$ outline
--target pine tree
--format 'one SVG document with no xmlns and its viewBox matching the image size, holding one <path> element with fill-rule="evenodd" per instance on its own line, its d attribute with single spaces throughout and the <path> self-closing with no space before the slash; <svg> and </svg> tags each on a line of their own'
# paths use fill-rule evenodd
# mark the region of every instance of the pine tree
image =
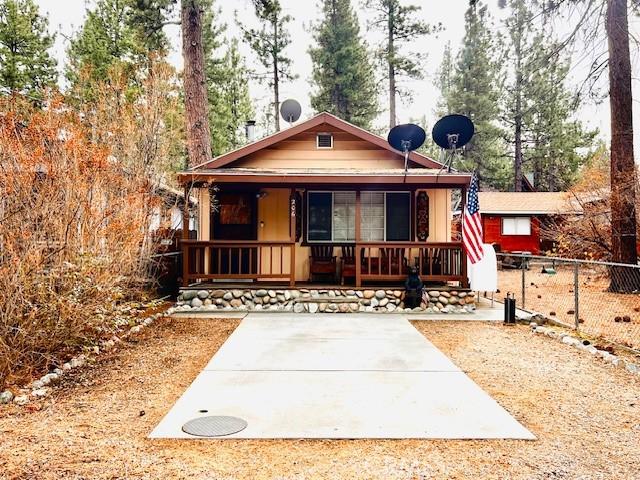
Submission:
<svg viewBox="0 0 640 480">
<path fill-rule="evenodd" d="M 267 69 L 267 73 L 258 77 L 262 80 L 266 80 L 267 84 L 273 91 L 272 109 L 273 113 L 273 124 L 276 131 L 280 130 L 279 114 L 280 98 L 280 82 L 298 78 L 291 71 L 292 59 L 285 54 L 286 47 L 292 42 L 287 28 L 287 24 L 292 20 L 291 16 L 283 13 L 279 0 L 253 0 L 256 16 L 261 26 L 259 29 L 249 28 L 238 22 L 245 40 L 255 52 L 260 63 Z"/>
<path fill-rule="evenodd" d="M 438 116 L 442 116 L 452 113 L 451 99 L 455 69 L 452 51 L 450 42 L 447 43 L 443 52 L 443 57 L 435 79 L 434 84 L 440 93 L 440 97 L 436 106 L 436 113 Z"/>
<path fill-rule="evenodd" d="M 545 40 L 550 34 L 541 32 L 533 39 L 538 52 L 536 61 L 531 63 L 535 66 L 529 74 L 525 94 L 528 100 L 527 110 L 523 112 L 526 144 L 524 150 L 524 161 L 526 170 L 534 172 L 534 187 L 540 191 L 561 191 L 569 188 L 575 182 L 577 173 L 588 157 L 578 151 L 592 145 L 596 132 L 586 130 L 580 121 L 573 118 L 579 105 L 577 96 L 566 87 L 566 79 L 569 68 L 569 61 L 560 57 L 558 44 Z"/>
<path fill-rule="evenodd" d="M 57 78 L 56 63 L 49 53 L 54 41 L 54 36 L 48 33 L 48 21 L 40 15 L 36 4 L 31 0 L 0 0 L 0 93 L 21 94 L 34 98 L 40 98 L 43 88 L 55 86 Z"/>
<path fill-rule="evenodd" d="M 502 4 L 510 9 L 510 15 L 505 22 L 508 32 L 509 41 L 506 46 L 510 83 L 506 88 L 503 118 L 509 127 L 507 135 L 513 146 L 514 170 L 514 190 L 522 191 L 525 172 L 533 172 L 536 189 L 552 191 L 569 187 L 584 159 L 576 150 L 590 144 L 595 132 L 585 131 L 581 123 L 572 119 L 579 105 L 578 98 L 567 89 L 565 80 L 569 67 L 569 62 L 561 57 L 561 48 L 553 39 L 552 32 L 544 30 L 544 26 L 533 21 L 538 15 L 532 0 L 512 0 Z"/>
<path fill-rule="evenodd" d="M 125 70 L 129 70 L 128 74 L 133 77 L 133 64 L 139 51 L 136 45 L 136 31 L 127 20 L 131 12 L 129 0 L 99 0 L 93 10 L 88 11 L 86 20 L 81 30 L 71 41 L 68 51 L 69 62 L 66 71 L 66 76 L 74 92 L 74 96 L 90 99 L 93 94 L 92 84 L 108 79 L 110 70 L 115 67 L 120 67 Z"/>
<path fill-rule="evenodd" d="M 311 98 L 311 105 L 318 112 L 327 111 L 347 121 L 364 128 L 370 128 L 371 122 L 378 113 L 377 89 L 374 71 L 366 46 L 359 33 L 358 21 L 349 0 L 323 0 L 323 18 L 320 24 L 314 26 L 316 46 L 309 49 L 313 65 L 312 77 L 316 92 Z"/>
<path fill-rule="evenodd" d="M 206 62 L 203 41 L 203 18 L 204 10 L 202 0 L 181 0 L 181 17 L 184 70 L 184 85 L 186 128 L 188 159 L 188 165 L 193 166 L 208 162 L 212 159 L 211 136 L 208 113 L 207 82 L 205 66 Z"/>
<path fill-rule="evenodd" d="M 244 61 L 238 49 L 238 42 L 236 38 L 227 43 L 223 36 L 227 29 L 227 25 L 219 21 L 221 10 L 215 7 L 215 1 L 208 0 L 205 9 L 203 32 L 203 42 L 205 54 L 209 111 L 212 139 L 212 152 L 214 156 L 222 154 L 242 145 L 245 141 L 243 130 L 246 121 L 252 119 L 253 113 L 252 103 L 249 93 L 249 74 Z M 222 51 L 226 45 L 226 51 Z"/>
<path fill-rule="evenodd" d="M 488 29 L 491 19 L 486 6 L 479 2 L 472 2 L 465 14 L 465 34 L 462 47 L 459 53 L 448 93 L 443 92 L 444 102 L 449 109 L 448 113 L 456 113 L 469 116 L 475 125 L 475 136 L 465 148 L 461 162 L 457 167 L 464 171 L 476 171 L 480 180 L 482 188 L 506 189 L 509 183 L 510 169 L 506 158 L 501 129 L 497 125 L 500 112 L 499 100 L 501 93 L 500 89 L 502 74 L 500 62 L 495 56 L 499 42 Z"/>
<path fill-rule="evenodd" d="M 136 40 L 139 46 L 145 51 L 150 52 L 167 50 L 169 46 L 168 40 L 163 30 L 163 26 L 171 24 L 179 24 L 179 21 L 169 19 L 171 18 L 176 0 L 131 0 L 131 7 L 128 20 L 130 24 L 136 28 Z"/>
<path fill-rule="evenodd" d="M 226 149 L 231 150 L 237 148 L 246 142 L 244 127 L 247 121 L 253 119 L 254 111 L 249 91 L 249 74 L 245 62 L 238 49 L 238 40 L 232 39 L 227 49 L 224 59 L 224 64 L 226 73 L 225 77 L 226 79 L 223 85 L 223 96 L 224 104 L 228 107 L 229 117 L 226 127 L 227 144 Z"/>
<path fill-rule="evenodd" d="M 411 52 L 408 48 L 407 44 L 416 39 L 442 29 L 440 25 L 434 26 L 415 18 L 421 7 L 414 5 L 402 5 L 399 0 L 368 0 L 366 6 L 376 13 L 371 25 L 384 33 L 385 38 L 378 50 L 377 56 L 385 67 L 385 75 L 388 81 L 389 111 L 389 128 L 393 128 L 396 124 L 396 103 L 397 97 L 411 97 L 410 92 L 401 85 L 402 78 L 417 79 L 423 79 L 421 64 L 427 56 L 418 52 Z"/>
</svg>

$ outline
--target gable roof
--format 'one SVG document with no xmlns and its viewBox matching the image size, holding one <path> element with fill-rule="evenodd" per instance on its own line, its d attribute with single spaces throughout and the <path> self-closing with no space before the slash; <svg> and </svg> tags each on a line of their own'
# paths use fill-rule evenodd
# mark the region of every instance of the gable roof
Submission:
<svg viewBox="0 0 640 480">
<path fill-rule="evenodd" d="M 280 131 L 237 149 L 216 157 L 210 161 L 190 168 L 186 171 L 221 168 L 243 157 L 287 139 L 314 127 L 325 123 L 344 131 L 381 148 L 402 155 L 402 153 L 392 148 L 385 139 L 343 120 L 327 112 L 323 112 L 288 129 Z M 423 154 L 414 151 L 409 153 L 409 160 L 426 168 L 441 168 L 442 164 Z"/>
<path fill-rule="evenodd" d="M 548 215 L 561 214 L 582 214 L 583 210 L 579 204 L 573 200 L 571 194 L 567 192 L 488 192 L 479 192 L 479 198 L 480 212 L 483 214 Z"/>
</svg>

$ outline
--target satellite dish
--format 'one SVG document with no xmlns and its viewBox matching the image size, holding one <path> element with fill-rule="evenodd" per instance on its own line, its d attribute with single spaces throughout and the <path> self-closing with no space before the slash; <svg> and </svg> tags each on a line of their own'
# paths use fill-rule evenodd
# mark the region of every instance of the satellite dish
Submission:
<svg viewBox="0 0 640 480">
<path fill-rule="evenodd" d="M 470 141 L 474 133 L 474 126 L 472 121 L 466 116 L 458 114 L 452 114 L 442 117 L 434 126 L 432 132 L 432 136 L 435 143 L 442 148 L 448 150 L 455 150 L 461 148 Z"/>
<path fill-rule="evenodd" d="M 281 103 L 280 110 L 281 115 L 285 121 L 291 124 L 295 122 L 300 118 L 301 112 L 301 106 L 299 102 L 293 99 L 287 99 Z"/>
<path fill-rule="evenodd" d="M 438 174 L 446 167 L 451 173 L 453 160 L 456 152 L 470 141 L 474 134 L 474 123 L 466 116 L 458 114 L 452 114 L 443 117 L 435 124 L 432 130 L 432 136 L 435 143 L 443 149 L 441 159 L 443 165 Z"/>
<path fill-rule="evenodd" d="M 418 149 L 424 142 L 426 138 L 426 133 L 420 126 L 410 123 L 396 126 L 392 128 L 388 135 L 388 143 L 395 149 L 404 153 L 405 159 L 404 167 L 405 181 L 407 172 L 409 152 Z"/>
</svg>

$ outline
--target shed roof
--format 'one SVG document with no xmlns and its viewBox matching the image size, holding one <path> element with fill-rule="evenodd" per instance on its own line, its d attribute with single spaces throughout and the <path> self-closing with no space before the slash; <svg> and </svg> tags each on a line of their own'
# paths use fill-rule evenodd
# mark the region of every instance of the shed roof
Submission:
<svg viewBox="0 0 640 480">
<path fill-rule="evenodd" d="M 566 192 L 479 192 L 479 199 L 480 211 L 484 214 L 518 214 L 541 215 L 574 214 L 583 214 L 582 208 L 577 202 L 573 200 L 570 193 Z"/>
</svg>

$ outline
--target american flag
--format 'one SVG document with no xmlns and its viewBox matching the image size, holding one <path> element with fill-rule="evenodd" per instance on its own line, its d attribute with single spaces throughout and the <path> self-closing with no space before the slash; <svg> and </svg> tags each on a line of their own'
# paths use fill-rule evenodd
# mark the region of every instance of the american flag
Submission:
<svg viewBox="0 0 640 480">
<path fill-rule="evenodd" d="M 478 177 L 474 174 L 472 178 L 468 195 L 468 199 L 463 213 L 462 226 L 462 238 L 463 244 L 467 252 L 468 257 L 473 265 L 481 260 L 484 254 L 482 245 L 483 243 L 483 232 L 480 211 L 479 213 L 478 184 Z"/>
</svg>

